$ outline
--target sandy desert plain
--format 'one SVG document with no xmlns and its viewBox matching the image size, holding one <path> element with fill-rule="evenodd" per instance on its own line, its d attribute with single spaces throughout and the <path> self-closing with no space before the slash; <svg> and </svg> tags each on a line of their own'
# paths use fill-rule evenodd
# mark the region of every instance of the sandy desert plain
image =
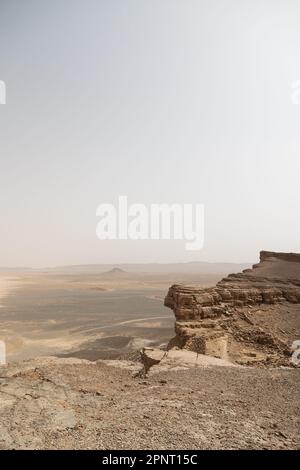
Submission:
<svg viewBox="0 0 300 470">
<path fill-rule="evenodd" d="M 124 265 L 120 267 L 105 265 L 77 266 L 44 270 L 22 269 L 2 269 L 0 273 L 0 340 L 5 341 L 7 350 L 7 361 L 12 362 L 42 356 L 56 355 L 71 356 L 90 360 L 123 358 L 148 345 L 159 346 L 169 341 L 174 333 L 174 317 L 171 311 L 163 306 L 164 297 L 172 283 L 198 283 L 204 287 L 213 285 L 231 270 L 237 271 L 244 267 L 240 265 L 199 263 L 188 263 L 173 265 Z"/>
</svg>

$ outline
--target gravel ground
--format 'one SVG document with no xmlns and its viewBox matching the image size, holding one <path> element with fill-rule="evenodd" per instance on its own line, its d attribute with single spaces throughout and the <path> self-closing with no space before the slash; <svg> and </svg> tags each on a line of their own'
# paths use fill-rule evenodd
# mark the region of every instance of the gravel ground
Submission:
<svg viewBox="0 0 300 470">
<path fill-rule="evenodd" d="M 267 369 L 216 367 L 184 370 L 154 374 L 145 379 L 133 377 L 131 371 L 109 366 L 102 362 L 94 363 L 80 360 L 52 359 L 53 360 L 35 361 L 0 369 L 0 449 L 227 449 L 298 449 L 300 445 L 299 431 L 300 427 L 300 407 L 299 400 L 300 378 L 299 369 Z"/>
</svg>

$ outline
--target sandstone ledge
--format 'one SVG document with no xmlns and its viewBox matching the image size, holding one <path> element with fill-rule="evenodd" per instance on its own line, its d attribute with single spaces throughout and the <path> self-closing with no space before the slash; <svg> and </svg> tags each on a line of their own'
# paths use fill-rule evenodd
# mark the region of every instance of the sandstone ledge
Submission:
<svg viewBox="0 0 300 470">
<path fill-rule="evenodd" d="M 263 251 L 260 256 L 261 261 L 251 269 L 238 274 L 231 274 L 226 278 L 222 280 L 214 287 L 204 289 L 198 286 L 172 285 L 165 299 L 165 305 L 173 310 L 176 318 L 175 329 L 176 336 L 169 342 L 169 348 L 177 347 L 220 358 L 242 363 L 261 363 L 272 364 L 276 362 L 286 364 L 290 362 L 292 342 L 300 337 L 300 255 L 268 252 Z M 281 277 L 277 274 L 283 273 Z"/>
</svg>

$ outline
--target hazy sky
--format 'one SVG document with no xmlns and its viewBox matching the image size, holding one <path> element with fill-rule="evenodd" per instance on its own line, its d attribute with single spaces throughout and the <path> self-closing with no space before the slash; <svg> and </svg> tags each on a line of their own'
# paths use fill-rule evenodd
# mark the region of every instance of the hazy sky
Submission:
<svg viewBox="0 0 300 470">
<path fill-rule="evenodd" d="M 292 83 L 300 79 L 300 1 L 295 0 L 53 0 L 0 0 L 0 77 L 7 85 L 7 105 L 0 105 L 0 208 L 1 212 L 0 265 L 32 265 L 36 266 L 108 262 L 243 261 L 256 261 L 260 249 L 300 252 L 300 179 L 300 104 L 292 104 Z M 118 195 L 127 195 L 130 202 L 153 203 L 205 203 L 205 246 L 201 252 L 186 252 L 184 241 L 99 241 L 96 237 L 96 208 L 100 203 L 117 201 Z"/>
</svg>

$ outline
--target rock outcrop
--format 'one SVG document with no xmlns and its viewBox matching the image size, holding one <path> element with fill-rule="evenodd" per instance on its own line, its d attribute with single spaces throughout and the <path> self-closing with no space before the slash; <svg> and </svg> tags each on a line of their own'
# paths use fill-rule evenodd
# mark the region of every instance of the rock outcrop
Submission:
<svg viewBox="0 0 300 470">
<path fill-rule="evenodd" d="M 268 363 L 280 362 L 285 363 L 290 361 L 292 342 L 300 338 L 300 254 L 293 254 L 277 253 L 262 251 L 260 255 L 260 263 L 250 269 L 238 274 L 231 274 L 226 278 L 220 281 L 215 287 L 203 289 L 197 286 L 174 285 L 170 288 L 165 300 L 165 305 L 173 310 L 176 318 L 175 330 L 176 336 L 169 342 L 169 348 L 177 347 L 224 359 L 230 359 L 236 362 L 243 363 L 263 362 Z"/>
</svg>

